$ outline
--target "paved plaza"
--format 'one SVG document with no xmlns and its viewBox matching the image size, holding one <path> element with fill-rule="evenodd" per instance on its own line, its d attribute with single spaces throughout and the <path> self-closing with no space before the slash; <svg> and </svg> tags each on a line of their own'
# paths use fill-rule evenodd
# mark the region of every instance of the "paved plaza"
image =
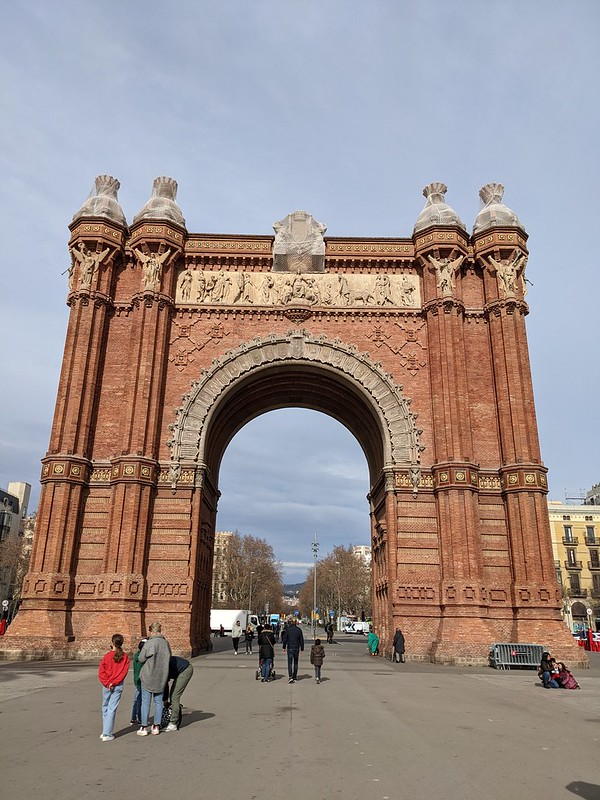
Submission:
<svg viewBox="0 0 600 800">
<path fill-rule="evenodd" d="M 503 671 L 412 663 L 397 665 L 368 656 L 364 638 L 342 637 L 328 647 L 321 685 L 315 685 L 306 649 L 301 659 L 298 683 L 288 685 L 285 656 L 278 645 L 276 655 L 277 681 L 267 684 L 255 681 L 257 654 L 233 656 L 229 639 L 215 639 L 215 652 L 193 659 L 195 673 L 183 697 L 185 711 L 180 731 L 141 738 L 129 724 L 133 687 L 130 673 L 118 712 L 114 742 L 101 743 L 100 687 L 95 663 L 0 663 L 1 796 L 37 800 L 86 800 L 90 798 L 203 798 L 214 800 L 265 798 L 292 800 L 432 800 L 537 800 L 600 799 L 600 654 L 592 654 L 592 670 L 577 672 L 581 691 L 543 690 L 533 671 Z"/>
</svg>

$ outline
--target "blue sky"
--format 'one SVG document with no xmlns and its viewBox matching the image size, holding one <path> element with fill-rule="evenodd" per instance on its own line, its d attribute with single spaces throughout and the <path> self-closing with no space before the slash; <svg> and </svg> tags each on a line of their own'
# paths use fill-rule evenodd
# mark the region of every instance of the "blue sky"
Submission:
<svg viewBox="0 0 600 800">
<path fill-rule="evenodd" d="M 46 452 L 67 322 L 66 285 L 68 222 L 87 196 L 96 174 L 109 173 L 121 181 L 120 201 L 129 220 L 143 207 L 156 175 L 172 175 L 179 183 L 178 199 L 191 232 L 271 233 L 272 222 L 301 207 L 328 225 L 329 236 L 408 236 L 423 205 L 422 187 L 437 179 L 449 185 L 447 199 L 470 229 L 479 208 L 478 190 L 490 180 L 505 184 L 505 202 L 519 215 L 530 236 L 528 332 L 542 450 L 554 499 L 583 490 L 599 480 L 598 268 L 596 251 L 598 166 L 600 5 L 594 0 L 415 2 L 368 0 L 180 2 L 167 6 L 154 0 L 33 0 L 15 3 L 1 2 L 0 65 L 3 78 L 0 137 L 0 252 L 4 346 L 0 424 L 0 486 L 21 479 L 33 484 L 34 507 L 38 496 L 39 460 Z M 325 554 L 336 543 L 368 542 L 366 463 L 356 442 L 336 423 L 309 411 L 277 412 L 254 421 L 233 439 L 223 462 L 219 527 L 266 537 L 285 564 L 310 562 L 310 541 L 316 531 Z M 289 577 L 296 579 L 304 569 L 289 568 Z"/>
</svg>

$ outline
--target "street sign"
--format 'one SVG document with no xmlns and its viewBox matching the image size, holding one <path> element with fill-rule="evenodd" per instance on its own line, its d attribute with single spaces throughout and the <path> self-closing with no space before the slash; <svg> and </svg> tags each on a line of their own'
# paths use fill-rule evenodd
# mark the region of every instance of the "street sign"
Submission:
<svg viewBox="0 0 600 800">
<path fill-rule="evenodd" d="M 333 619 L 335 615 L 334 611 L 330 611 L 329 614 L 330 618 L 332 618 Z"/>
</svg>

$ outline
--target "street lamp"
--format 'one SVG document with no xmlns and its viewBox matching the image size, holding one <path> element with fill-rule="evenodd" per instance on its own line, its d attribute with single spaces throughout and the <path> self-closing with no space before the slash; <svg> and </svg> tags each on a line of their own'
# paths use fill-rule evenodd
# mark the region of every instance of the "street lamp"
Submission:
<svg viewBox="0 0 600 800">
<path fill-rule="evenodd" d="M 250 577 L 249 598 L 249 611 L 251 614 L 252 606 L 252 576 L 255 574 L 252 570 L 250 573 Z"/>
<path fill-rule="evenodd" d="M 316 639 L 316 625 L 317 603 L 317 562 L 319 546 L 316 533 L 314 535 L 314 540 L 312 544 L 312 548 L 314 559 L 314 575 L 313 598 L 313 640 Z"/>
<path fill-rule="evenodd" d="M 337 582 L 338 596 L 338 605 L 337 628 L 338 632 L 342 631 L 341 630 L 341 599 L 340 578 L 341 566 L 339 561 L 334 562 L 338 568 Z"/>
</svg>

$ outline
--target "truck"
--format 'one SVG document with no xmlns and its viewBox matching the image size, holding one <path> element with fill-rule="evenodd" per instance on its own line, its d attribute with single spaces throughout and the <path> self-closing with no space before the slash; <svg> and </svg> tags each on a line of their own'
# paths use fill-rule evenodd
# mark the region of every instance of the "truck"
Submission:
<svg viewBox="0 0 600 800">
<path fill-rule="evenodd" d="M 211 633 L 219 632 L 221 625 L 226 634 L 231 634 L 233 627 L 239 618 L 242 630 L 245 629 L 249 621 L 255 628 L 258 624 L 258 619 L 257 615 L 253 614 L 248 610 L 236 609 L 211 609 L 210 614 L 210 625 Z"/>
</svg>

